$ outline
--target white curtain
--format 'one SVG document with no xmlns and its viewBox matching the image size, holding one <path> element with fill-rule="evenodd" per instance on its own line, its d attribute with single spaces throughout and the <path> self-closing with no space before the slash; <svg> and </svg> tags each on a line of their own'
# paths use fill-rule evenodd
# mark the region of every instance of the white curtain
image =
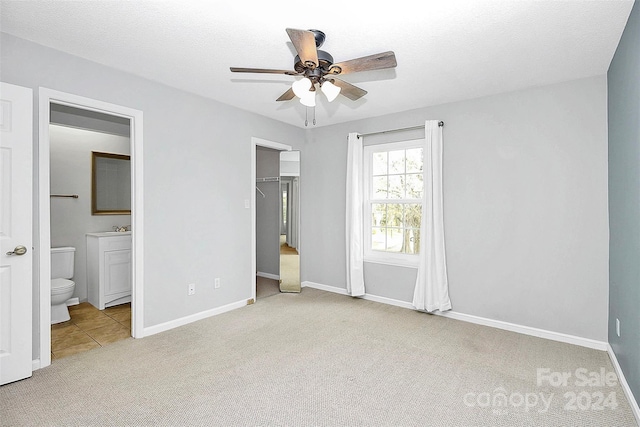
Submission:
<svg viewBox="0 0 640 427">
<path fill-rule="evenodd" d="M 348 138 L 347 172 L 346 181 L 346 239 L 347 291 L 350 296 L 361 296 L 365 294 L 364 283 L 364 277 L 363 256 L 364 252 L 363 241 L 363 178 L 362 174 L 363 158 L 363 148 L 362 139 L 359 139 L 357 133 L 349 133 Z"/>
<path fill-rule="evenodd" d="M 437 310 L 444 311 L 452 309 L 449 296 L 446 263 L 443 214 L 442 170 L 443 162 L 443 139 L 442 128 L 437 120 L 430 120 L 425 122 L 424 171 L 424 185 L 422 220 L 420 234 L 419 264 L 413 300 L 413 304 L 416 309 L 431 312 Z"/>
</svg>

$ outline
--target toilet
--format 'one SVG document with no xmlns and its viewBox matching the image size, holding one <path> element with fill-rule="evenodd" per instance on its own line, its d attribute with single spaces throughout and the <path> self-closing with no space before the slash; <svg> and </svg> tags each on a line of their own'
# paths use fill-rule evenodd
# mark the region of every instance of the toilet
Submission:
<svg viewBox="0 0 640 427">
<path fill-rule="evenodd" d="M 74 273 L 74 267 L 75 247 L 58 247 L 56 248 L 51 248 L 51 324 L 55 324 L 71 320 L 66 303 L 72 297 L 75 288 L 75 284 L 72 280 Z"/>
</svg>

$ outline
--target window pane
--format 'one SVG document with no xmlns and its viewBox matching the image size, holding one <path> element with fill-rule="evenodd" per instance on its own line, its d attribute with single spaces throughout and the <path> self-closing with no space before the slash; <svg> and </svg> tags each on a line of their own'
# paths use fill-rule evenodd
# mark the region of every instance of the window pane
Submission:
<svg viewBox="0 0 640 427">
<path fill-rule="evenodd" d="M 409 254 L 418 254 L 420 245 L 420 229 L 406 229 L 405 234 L 406 232 L 406 243 L 405 252 Z"/>
<path fill-rule="evenodd" d="M 406 172 L 409 173 L 422 172 L 423 168 L 423 148 L 415 148 L 406 150 Z"/>
<path fill-rule="evenodd" d="M 406 185 L 406 199 L 421 199 L 423 195 L 423 176 L 420 172 L 420 174 L 407 174 L 406 177 L 407 184 Z"/>
<path fill-rule="evenodd" d="M 387 226 L 386 204 L 372 204 L 372 226 Z"/>
<path fill-rule="evenodd" d="M 387 245 L 386 250 L 390 252 L 398 252 L 398 253 L 402 252 L 403 244 L 403 233 L 401 228 L 387 228 Z"/>
<path fill-rule="evenodd" d="M 373 191 L 372 197 L 375 199 L 388 199 L 387 185 L 388 179 L 386 176 L 380 176 L 378 177 L 373 177 L 373 187 L 372 191 Z"/>
<path fill-rule="evenodd" d="M 423 160 L 424 152 L 423 148 L 405 148 L 380 152 L 371 152 L 369 159 L 370 163 L 370 173 L 366 182 L 370 189 L 368 208 L 368 217 L 371 221 L 370 225 L 371 241 L 368 251 L 378 251 L 399 254 L 418 254 L 420 244 L 420 225 L 422 217 L 422 199 L 425 189 L 423 173 Z"/>
<path fill-rule="evenodd" d="M 393 199 L 401 199 L 405 197 L 404 179 L 404 175 L 397 175 L 388 177 L 389 189 L 388 198 Z"/>
<path fill-rule="evenodd" d="M 391 204 L 391 203 L 387 205 L 387 226 L 398 227 L 403 227 L 403 204 Z"/>
<path fill-rule="evenodd" d="M 386 249 L 386 228 L 381 228 L 373 227 L 372 230 L 372 250 L 383 251 Z"/>
<path fill-rule="evenodd" d="M 388 151 L 389 169 L 389 174 L 396 174 L 405 172 L 405 150 L 398 150 L 394 151 Z"/>
<path fill-rule="evenodd" d="M 387 152 L 374 152 L 372 160 L 372 175 L 387 175 Z"/>
<path fill-rule="evenodd" d="M 410 228 L 420 228 L 422 211 L 422 204 L 404 204 L 405 211 L 404 222 L 404 226 Z"/>
</svg>

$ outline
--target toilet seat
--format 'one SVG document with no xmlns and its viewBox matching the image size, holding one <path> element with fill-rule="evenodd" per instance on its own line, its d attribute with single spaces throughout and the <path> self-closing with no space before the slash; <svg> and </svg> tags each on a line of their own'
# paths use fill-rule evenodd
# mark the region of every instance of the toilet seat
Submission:
<svg viewBox="0 0 640 427">
<path fill-rule="evenodd" d="M 66 279 L 61 278 L 51 279 L 51 291 L 52 295 L 59 294 L 67 292 L 72 289 L 76 285 L 73 281 Z"/>
</svg>

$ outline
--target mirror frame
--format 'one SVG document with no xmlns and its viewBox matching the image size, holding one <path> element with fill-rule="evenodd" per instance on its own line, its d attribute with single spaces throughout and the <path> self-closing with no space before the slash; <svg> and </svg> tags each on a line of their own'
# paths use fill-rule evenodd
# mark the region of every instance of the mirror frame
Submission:
<svg viewBox="0 0 640 427">
<path fill-rule="evenodd" d="M 126 155 L 110 153 L 98 152 L 92 151 L 91 176 L 91 211 L 92 215 L 131 215 L 131 209 L 119 210 L 109 209 L 111 210 L 98 210 L 97 205 L 97 187 L 96 164 L 97 158 L 103 158 L 116 159 L 130 161 L 130 155 Z"/>
</svg>

